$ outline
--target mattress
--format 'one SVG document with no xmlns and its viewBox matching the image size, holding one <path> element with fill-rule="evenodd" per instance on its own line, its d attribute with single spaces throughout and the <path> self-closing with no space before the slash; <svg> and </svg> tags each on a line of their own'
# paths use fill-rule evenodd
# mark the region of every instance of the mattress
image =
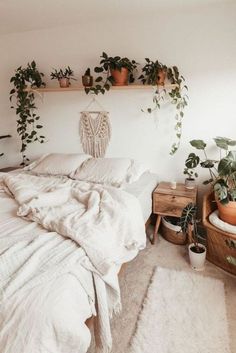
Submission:
<svg viewBox="0 0 236 353">
<path fill-rule="evenodd" d="M 145 172 L 139 179 L 139 180 L 131 184 L 126 185 L 123 189 L 136 197 L 139 201 L 142 209 L 144 220 L 146 222 L 152 212 L 152 193 L 153 191 L 156 187 L 158 183 L 158 175 L 154 173 L 149 172 Z"/>
</svg>

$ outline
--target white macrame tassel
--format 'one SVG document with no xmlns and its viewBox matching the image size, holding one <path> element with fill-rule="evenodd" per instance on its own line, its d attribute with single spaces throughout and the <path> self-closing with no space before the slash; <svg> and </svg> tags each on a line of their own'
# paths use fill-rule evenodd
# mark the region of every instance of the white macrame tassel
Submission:
<svg viewBox="0 0 236 353">
<path fill-rule="evenodd" d="M 103 111 L 99 112 L 96 118 L 91 117 L 92 112 L 85 111 L 81 112 L 80 123 L 79 128 L 80 138 L 83 149 L 84 152 L 91 155 L 95 158 L 104 157 L 110 140 L 111 134 L 111 127 L 109 119 L 108 113 Z"/>
</svg>

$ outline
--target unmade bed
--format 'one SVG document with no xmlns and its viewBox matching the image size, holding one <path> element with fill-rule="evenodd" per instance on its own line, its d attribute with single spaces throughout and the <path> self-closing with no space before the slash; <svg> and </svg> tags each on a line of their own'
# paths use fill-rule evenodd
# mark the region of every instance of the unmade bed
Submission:
<svg viewBox="0 0 236 353">
<path fill-rule="evenodd" d="M 143 174 L 139 180 L 123 188 L 126 192 L 114 188 L 99 186 L 89 183 L 72 181 L 67 178 L 60 178 L 33 176 L 28 173 L 19 173 L 25 176 L 17 179 L 17 173 L 5 174 L 0 195 L 0 270 L 1 303 L 0 320 L 0 353 L 85 353 L 90 345 L 90 332 L 85 323 L 91 316 L 96 315 L 95 329 L 98 346 L 105 351 L 111 347 L 111 339 L 109 321 L 110 316 L 121 309 L 118 279 L 117 275 L 122 264 L 132 259 L 145 245 L 144 224 L 151 212 L 151 194 L 157 183 L 157 175 L 148 172 Z M 96 232 L 101 236 L 97 217 L 96 202 L 105 204 L 103 226 L 107 227 L 101 239 L 105 243 L 113 227 L 115 240 L 104 248 L 91 247 L 84 237 L 77 239 L 70 226 L 75 206 L 79 208 L 79 212 L 83 219 L 76 226 L 89 233 L 89 241 L 94 242 Z M 113 216 L 114 209 L 106 206 L 107 198 L 116 206 L 124 204 L 130 205 L 119 214 L 120 220 L 115 218 L 113 226 L 106 224 Z M 71 189 L 71 182 L 76 193 L 72 201 L 61 209 Z M 38 177 L 41 183 L 39 188 L 31 189 Z M 61 222 L 62 212 L 66 211 L 68 217 Z M 129 212 L 134 209 L 120 222 L 125 212 Z M 122 239 L 118 231 L 126 233 Z M 92 218 L 88 218 L 89 212 L 94 212 Z M 108 262 L 106 255 L 112 253 Z M 133 235 L 128 241 L 128 233 Z M 75 200 L 79 199 L 79 204 L 75 204 Z M 58 206 L 58 198 L 62 204 Z M 128 229 L 124 232 L 123 225 Z M 118 239 L 122 246 L 117 245 Z M 50 180 L 56 180 L 54 185 Z M 89 200 L 93 202 L 88 207 Z M 60 213 L 55 215 L 55 210 Z"/>
</svg>

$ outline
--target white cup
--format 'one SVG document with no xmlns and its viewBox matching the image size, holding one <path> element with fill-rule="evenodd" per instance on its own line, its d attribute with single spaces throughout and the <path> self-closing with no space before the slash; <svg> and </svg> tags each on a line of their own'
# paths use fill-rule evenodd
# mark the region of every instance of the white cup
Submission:
<svg viewBox="0 0 236 353">
<path fill-rule="evenodd" d="M 176 181 L 173 181 L 169 184 L 171 184 L 171 189 L 176 189 L 177 184 Z"/>
</svg>

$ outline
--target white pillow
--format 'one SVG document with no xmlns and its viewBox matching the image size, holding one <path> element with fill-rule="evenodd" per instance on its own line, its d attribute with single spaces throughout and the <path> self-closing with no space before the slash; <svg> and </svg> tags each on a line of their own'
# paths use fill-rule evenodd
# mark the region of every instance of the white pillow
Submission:
<svg viewBox="0 0 236 353">
<path fill-rule="evenodd" d="M 76 179 L 97 183 L 106 184 L 114 186 L 119 187 L 123 184 L 127 183 L 131 183 L 139 179 L 139 177 L 148 169 L 138 162 L 128 158 L 92 158 L 84 163 L 82 167 L 78 169 L 72 177 Z"/>
<path fill-rule="evenodd" d="M 31 169 L 32 172 L 38 174 L 59 175 L 63 175 L 68 176 L 72 173 L 75 173 L 76 169 L 78 169 L 84 162 L 90 158 L 92 158 L 90 155 L 81 153 L 81 154 L 72 153 L 72 154 L 53 153 L 47 155 L 41 160 L 36 165 L 36 166 Z"/>
<path fill-rule="evenodd" d="M 139 162 L 135 160 L 131 160 L 131 164 L 127 172 L 127 176 L 126 181 L 128 183 L 132 183 L 137 181 L 145 172 L 149 171 L 149 170 L 144 164 Z"/>
</svg>

